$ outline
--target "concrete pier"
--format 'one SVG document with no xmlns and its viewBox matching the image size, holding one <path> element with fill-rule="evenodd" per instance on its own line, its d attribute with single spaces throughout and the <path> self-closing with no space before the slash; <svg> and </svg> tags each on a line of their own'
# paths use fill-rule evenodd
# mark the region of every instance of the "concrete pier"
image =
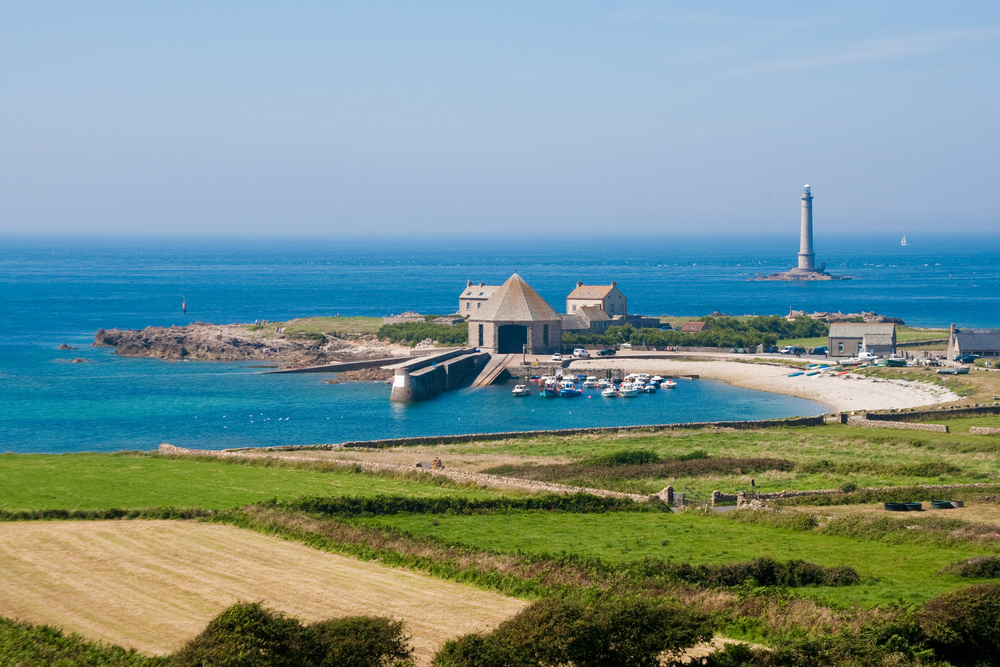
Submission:
<svg viewBox="0 0 1000 667">
<path fill-rule="evenodd" d="M 490 358 L 489 353 L 477 352 L 473 349 L 464 349 L 386 367 L 394 370 L 393 384 L 390 397 L 392 402 L 412 402 L 428 400 L 445 391 L 457 389 L 468 378 L 478 373 L 486 365 Z"/>
</svg>

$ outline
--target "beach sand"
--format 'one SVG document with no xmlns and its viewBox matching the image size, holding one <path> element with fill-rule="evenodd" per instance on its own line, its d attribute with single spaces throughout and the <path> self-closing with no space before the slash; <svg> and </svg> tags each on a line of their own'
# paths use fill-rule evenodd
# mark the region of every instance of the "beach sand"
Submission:
<svg viewBox="0 0 1000 667">
<path fill-rule="evenodd" d="M 721 380 L 738 387 L 783 394 L 810 400 L 827 406 L 831 412 L 914 408 L 959 400 L 959 396 L 941 387 L 927 383 L 871 378 L 853 374 L 787 377 L 797 370 L 786 366 L 719 360 L 685 360 L 634 358 L 620 356 L 615 359 L 615 366 L 631 372 L 678 376 L 695 375 L 704 378 Z M 582 370 L 607 368 L 607 361 L 597 360 L 572 361 L 569 368 Z"/>
</svg>

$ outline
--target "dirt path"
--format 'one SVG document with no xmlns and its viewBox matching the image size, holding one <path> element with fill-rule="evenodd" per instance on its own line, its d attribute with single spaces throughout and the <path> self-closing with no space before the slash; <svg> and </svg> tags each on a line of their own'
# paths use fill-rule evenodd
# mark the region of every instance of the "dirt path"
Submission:
<svg viewBox="0 0 1000 667">
<path fill-rule="evenodd" d="M 426 664 L 444 640 L 491 627 L 526 606 L 525 602 L 411 572 L 328 553 L 230 526 L 177 521 L 5 522 L 0 533 L 0 616 L 57 626 L 88 638 L 136 648 L 150 654 L 171 653 L 203 629 L 212 617 L 237 600 L 261 600 L 306 622 L 349 615 L 378 614 L 403 619 L 417 653 L 417 664 Z"/>
</svg>

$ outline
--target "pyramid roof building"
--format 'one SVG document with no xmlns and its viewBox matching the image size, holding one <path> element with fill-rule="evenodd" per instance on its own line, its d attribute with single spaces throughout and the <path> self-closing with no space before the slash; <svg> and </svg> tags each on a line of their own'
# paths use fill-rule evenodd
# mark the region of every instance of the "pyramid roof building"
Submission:
<svg viewBox="0 0 1000 667">
<path fill-rule="evenodd" d="M 560 321 L 562 317 L 515 272 L 489 299 L 480 310 L 471 315 L 469 320 L 499 322 L 547 322 Z"/>
</svg>

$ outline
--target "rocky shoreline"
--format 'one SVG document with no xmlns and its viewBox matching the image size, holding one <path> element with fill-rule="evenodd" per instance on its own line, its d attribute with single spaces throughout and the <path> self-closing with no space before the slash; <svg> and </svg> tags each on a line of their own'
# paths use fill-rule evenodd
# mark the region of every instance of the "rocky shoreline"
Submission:
<svg viewBox="0 0 1000 667">
<path fill-rule="evenodd" d="M 196 323 L 188 326 L 150 327 L 140 330 L 100 329 L 95 333 L 94 347 L 115 347 L 118 356 L 147 357 L 167 360 L 236 361 L 265 361 L 288 367 L 403 356 L 411 353 L 413 348 L 379 341 L 374 334 L 338 337 L 316 336 L 292 336 L 268 327 L 255 327 L 239 324 L 219 325 L 204 323 Z"/>
</svg>

